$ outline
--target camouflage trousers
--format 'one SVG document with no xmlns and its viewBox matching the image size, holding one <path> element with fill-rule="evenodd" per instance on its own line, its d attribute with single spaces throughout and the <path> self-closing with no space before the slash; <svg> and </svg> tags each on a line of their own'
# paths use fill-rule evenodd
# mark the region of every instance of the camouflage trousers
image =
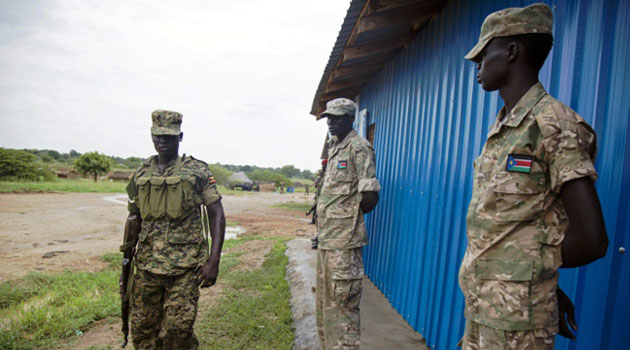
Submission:
<svg viewBox="0 0 630 350">
<path fill-rule="evenodd" d="M 317 328 L 323 350 L 358 350 L 360 345 L 360 302 L 362 291 L 363 265 L 361 248 L 345 250 L 326 250 L 318 249 L 316 291 L 316 314 Z"/>
<path fill-rule="evenodd" d="M 547 329 L 537 329 L 513 331 L 506 331 L 488 327 L 479 324 L 472 321 L 467 320 L 464 336 L 460 342 L 463 350 L 554 350 L 555 333 Z"/>
<path fill-rule="evenodd" d="M 132 340 L 136 350 L 197 350 L 199 345 L 193 331 L 193 327 L 197 313 L 197 304 L 199 297 L 199 291 L 197 283 L 194 278 L 194 270 L 190 270 L 181 275 L 171 276 L 155 274 L 138 269 L 134 275 L 131 299 L 131 315 L 130 319 Z"/>
</svg>

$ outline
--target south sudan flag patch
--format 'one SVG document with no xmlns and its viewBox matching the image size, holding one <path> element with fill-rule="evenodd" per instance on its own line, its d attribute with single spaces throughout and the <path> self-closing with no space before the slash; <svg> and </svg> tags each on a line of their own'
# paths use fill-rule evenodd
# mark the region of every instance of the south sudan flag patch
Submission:
<svg viewBox="0 0 630 350">
<path fill-rule="evenodd" d="M 507 159 L 506 170 L 512 172 L 530 173 L 532 165 L 532 156 L 527 155 L 509 154 Z"/>
<path fill-rule="evenodd" d="M 339 160 L 337 165 L 337 169 L 347 169 L 347 161 L 343 160 Z"/>
</svg>

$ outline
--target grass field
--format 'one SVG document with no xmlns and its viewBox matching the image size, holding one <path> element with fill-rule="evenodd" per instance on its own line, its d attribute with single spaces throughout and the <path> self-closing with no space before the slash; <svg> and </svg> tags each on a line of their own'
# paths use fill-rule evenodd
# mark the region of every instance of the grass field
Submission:
<svg viewBox="0 0 630 350">
<path fill-rule="evenodd" d="M 104 271 L 94 273 L 82 272 L 66 272 L 55 274 L 32 273 L 17 281 L 5 282 L 0 285 L 0 349 L 11 350 L 28 350 L 36 348 L 45 348 L 64 338 L 79 334 L 89 323 L 110 316 L 120 314 L 120 303 L 117 284 L 119 272 L 113 268 L 120 259 L 117 254 L 108 254 L 103 258 L 110 262 L 110 267 Z"/>
<path fill-rule="evenodd" d="M 78 179 L 63 179 L 59 178 L 52 181 L 0 181 L 0 193 L 14 192 L 17 193 L 40 192 L 73 192 L 84 193 L 88 192 L 99 193 L 124 193 L 127 183 L 122 181 L 99 181 L 95 183 L 93 180 L 80 178 Z M 218 191 L 222 194 L 229 194 L 233 195 L 250 194 L 251 192 L 236 190 L 231 190 L 222 186 L 218 186 Z"/>
<path fill-rule="evenodd" d="M 95 183 L 93 180 L 85 179 L 56 179 L 53 181 L 45 181 L 41 182 L 33 181 L 0 181 L 0 192 L 87 192 L 112 193 L 125 192 L 126 183 L 119 181 L 99 181 Z"/>
<path fill-rule="evenodd" d="M 274 207 L 287 209 L 291 210 L 307 212 L 309 210 L 310 210 L 313 205 L 312 201 L 308 202 L 289 202 L 281 203 L 273 205 Z"/>
<path fill-rule="evenodd" d="M 225 263 L 227 271 L 220 275 L 223 280 L 227 281 L 228 287 L 223 291 L 223 295 L 210 310 L 201 313 L 195 327 L 202 346 L 201 350 L 246 349 L 291 349 L 294 335 L 289 299 L 290 295 L 288 285 L 284 277 L 288 260 L 284 253 L 286 249 L 285 239 L 277 239 L 259 270 L 241 272 L 229 271 L 229 267 L 238 264 L 238 257 L 241 252 L 222 257 L 221 269 Z"/>
<path fill-rule="evenodd" d="M 56 348 L 62 343 L 72 343 L 94 322 L 107 317 L 120 315 L 120 302 L 118 291 L 119 266 L 122 256 L 119 252 L 104 255 L 102 259 L 110 263 L 104 271 L 94 273 L 80 272 L 65 272 L 57 274 L 32 273 L 21 280 L 0 283 L 0 350 L 26 350 Z M 272 249 L 266 256 L 261 268 L 253 271 L 238 271 L 233 269 L 238 263 L 243 251 L 227 253 L 222 256 L 219 278 L 226 283 L 223 294 L 212 307 L 200 310 L 195 329 L 202 345 L 200 350 L 219 349 L 290 349 L 294 337 L 290 310 L 288 285 L 284 277 L 288 260 L 284 253 L 286 238 L 264 238 L 273 241 Z M 261 239 L 254 236 L 225 241 L 224 249 L 232 248 L 247 241 Z M 111 349 L 108 345 L 102 349 Z"/>
</svg>

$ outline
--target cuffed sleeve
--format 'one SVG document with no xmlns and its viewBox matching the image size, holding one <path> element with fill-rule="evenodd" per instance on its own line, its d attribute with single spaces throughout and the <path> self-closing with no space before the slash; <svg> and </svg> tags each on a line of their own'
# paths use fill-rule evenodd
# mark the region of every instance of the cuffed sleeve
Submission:
<svg viewBox="0 0 630 350">
<path fill-rule="evenodd" d="M 207 206 L 212 204 L 222 199 L 222 196 L 219 194 L 215 178 L 213 176 L 209 168 L 206 167 L 202 170 L 198 185 L 199 191 L 202 199 L 202 203 Z"/>
<path fill-rule="evenodd" d="M 559 193 L 564 183 L 576 179 L 589 176 L 594 182 L 597 179 L 598 175 L 593 163 L 594 161 L 596 145 L 596 136 L 593 130 L 585 123 L 562 120 L 558 123 L 561 127 L 556 133 L 546 136 L 543 140 L 543 144 L 547 155 L 551 184 L 551 191 Z"/>
<path fill-rule="evenodd" d="M 381 188 L 375 172 L 375 156 L 373 148 L 367 145 L 358 150 L 355 157 L 356 165 L 355 163 L 358 179 L 358 192 L 378 192 Z"/>
</svg>

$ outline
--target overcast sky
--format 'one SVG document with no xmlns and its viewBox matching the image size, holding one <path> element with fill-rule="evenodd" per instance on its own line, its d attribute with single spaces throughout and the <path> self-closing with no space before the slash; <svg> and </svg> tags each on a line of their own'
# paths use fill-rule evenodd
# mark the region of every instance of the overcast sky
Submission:
<svg viewBox="0 0 630 350">
<path fill-rule="evenodd" d="M 349 5 L 349 0 L 281 0 L 128 1 L 46 0 L 42 1 L 0 0 L 0 147 L 52 149 L 67 153 L 71 148 L 80 152 L 98 151 L 109 155 L 146 157 L 154 153 L 150 137 L 150 113 L 155 109 L 170 109 L 183 113 L 184 140 L 179 150 L 211 163 L 245 164 L 276 167 L 291 164 L 299 168 L 314 170 L 320 166 L 319 157 L 326 131 L 325 120 L 317 122 L 309 113 L 315 92 Z"/>
</svg>

